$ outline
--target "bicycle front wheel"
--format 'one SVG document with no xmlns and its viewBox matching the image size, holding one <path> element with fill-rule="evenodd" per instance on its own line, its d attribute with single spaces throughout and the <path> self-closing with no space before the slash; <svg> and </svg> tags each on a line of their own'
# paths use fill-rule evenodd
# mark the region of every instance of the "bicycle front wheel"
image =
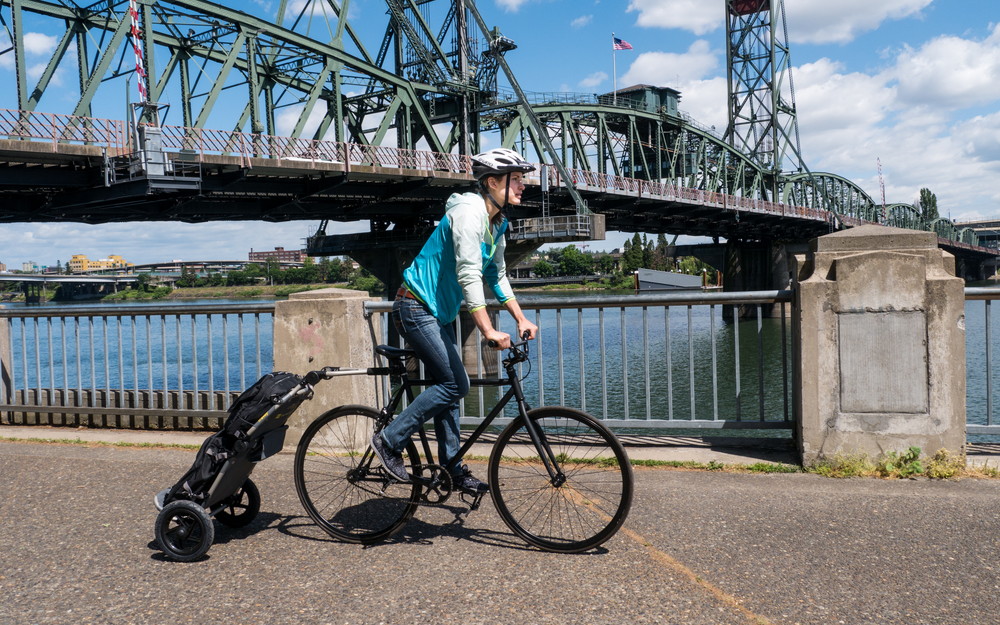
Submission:
<svg viewBox="0 0 1000 625">
<path fill-rule="evenodd" d="M 379 414 L 374 410 L 363 406 L 344 406 L 324 413 L 308 427 L 297 447 L 294 468 L 295 485 L 301 503 L 311 518 L 332 537 L 351 543 L 373 543 L 387 538 L 400 529 L 413 516 L 421 488 L 415 483 L 399 483 L 389 478 L 371 450 L 370 443 Z M 419 473 L 418 458 L 414 444 L 410 443 L 404 453 L 410 474 Z"/>
<path fill-rule="evenodd" d="M 585 413 L 567 407 L 542 407 L 528 412 L 527 416 L 540 436 L 541 453 L 530 437 L 525 419 L 518 416 L 499 436 L 489 460 L 489 476 L 494 504 L 503 521 L 518 535 L 530 544 L 549 551 L 569 553 L 584 551 L 598 546 L 613 536 L 622 525 L 630 509 L 633 493 L 633 474 L 626 452 L 612 432 L 600 422 Z M 543 460 L 543 456 L 549 461 L 549 468 Z"/>
</svg>

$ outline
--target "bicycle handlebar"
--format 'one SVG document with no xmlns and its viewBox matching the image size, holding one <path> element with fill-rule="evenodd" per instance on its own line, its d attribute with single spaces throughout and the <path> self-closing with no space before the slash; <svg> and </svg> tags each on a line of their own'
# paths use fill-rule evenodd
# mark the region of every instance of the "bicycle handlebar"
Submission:
<svg viewBox="0 0 1000 625">
<path fill-rule="evenodd" d="M 527 345 L 529 332 L 525 331 L 521 337 L 522 341 L 514 343 L 512 343 L 508 349 L 519 348 Z M 494 340 L 488 340 L 487 343 L 488 347 L 497 348 L 498 342 Z"/>
</svg>

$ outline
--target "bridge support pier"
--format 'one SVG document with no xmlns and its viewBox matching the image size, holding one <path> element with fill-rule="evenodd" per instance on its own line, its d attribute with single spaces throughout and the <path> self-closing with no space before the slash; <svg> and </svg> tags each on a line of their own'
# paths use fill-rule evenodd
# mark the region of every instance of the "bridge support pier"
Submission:
<svg viewBox="0 0 1000 625">
<path fill-rule="evenodd" d="M 959 456 L 964 455 L 966 374 L 964 318 L 964 281 L 955 275 L 955 257 L 939 249 L 935 233 L 865 225 L 813 239 L 809 254 L 795 256 L 796 301 L 793 325 L 798 439 L 804 465 L 841 455 L 867 455 L 873 458 L 887 452 L 900 452 L 914 446 L 931 455 L 943 448 Z"/>
<path fill-rule="evenodd" d="M 790 257 L 794 254 L 804 252 L 807 246 L 803 244 L 776 242 L 754 242 L 730 241 L 725 244 L 724 286 L 723 291 L 730 292 L 788 289 L 791 279 Z M 781 316 L 781 307 L 765 306 L 762 313 L 765 317 Z M 740 317 L 756 313 L 756 307 L 747 307 L 740 309 Z M 732 313 L 727 309 L 727 319 L 731 319 Z"/>
</svg>

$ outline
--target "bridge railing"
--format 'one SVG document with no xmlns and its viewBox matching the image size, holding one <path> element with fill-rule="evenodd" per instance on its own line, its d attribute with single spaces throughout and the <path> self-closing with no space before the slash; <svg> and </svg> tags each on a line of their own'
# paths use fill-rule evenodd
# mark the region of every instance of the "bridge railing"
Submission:
<svg viewBox="0 0 1000 625">
<path fill-rule="evenodd" d="M 42 140 L 51 142 L 54 151 L 59 144 L 79 144 L 103 146 L 113 150 L 123 150 L 128 144 L 128 134 L 126 125 L 123 121 L 68 115 L 4 109 L 0 109 L 0 137 L 16 140 Z"/>
<path fill-rule="evenodd" d="M 712 205 L 725 209 L 783 216 L 790 216 L 824 222 L 830 221 L 831 215 L 828 211 L 793 205 L 680 186 L 668 181 L 651 181 L 632 178 L 618 175 L 575 168 L 570 168 L 568 172 L 574 184 L 580 189 L 613 194 L 618 193 L 642 197 L 648 197 L 670 201 L 682 201 L 696 203 L 702 205 Z M 558 174 L 554 169 L 550 169 L 550 184 L 556 185 L 560 184 Z"/>
<path fill-rule="evenodd" d="M 570 299 L 563 297 L 519 297 L 519 304 L 542 330 L 530 347 L 531 355 L 522 384 L 531 405 L 565 405 L 585 410 L 622 432 L 669 431 L 677 434 L 724 430 L 760 431 L 791 430 L 791 392 L 790 329 L 784 317 L 766 318 L 766 310 L 775 307 L 786 313 L 792 295 L 790 291 L 709 293 L 700 291 L 630 295 L 584 295 Z M 475 337 L 466 341 L 466 367 L 472 375 L 496 374 L 498 352 L 467 349 L 482 342 Z M 464 419 L 474 424 L 492 405 L 491 390 L 478 387 L 464 401 Z M 499 329 L 516 336 L 516 329 L 506 313 L 498 317 Z M 479 337 L 470 319 L 464 326 L 459 317 L 457 335 Z M 387 315 L 391 302 L 368 302 L 366 310 Z M 738 318 L 740 310 L 747 316 L 737 323 L 726 323 L 725 318 Z"/>
<path fill-rule="evenodd" d="M 333 163 L 349 171 L 352 166 L 472 174 L 469 156 L 390 147 L 175 126 L 162 126 L 163 148 L 178 152 L 178 161 L 201 161 L 207 154 L 235 156 L 243 167 L 253 167 L 255 159 L 304 162 L 314 166 L 319 163 Z M 574 184 L 595 191 L 705 204 L 732 210 L 793 217 L 852 226 L 870 222 L 824 210 L 773 202 L 710 191 L 682 187 L 668 181 L 649 181 L 582 169 L 571 169 L 567 171 Z M 0 135 L 15 139 L 50 141 L 54 151 L 59 144 L 78 143 L 106 147 L 115 154 L 123 152 L 129 142 L 126 123 L 120 121 L 13 110 L 0 109 Z M 960 248 L 978 248 L 977 235 L 969 229 L 959 230 L 947 220 L 939 220 L 932 227 L 945 242 Z M 556 168 L 548 167 L 550 185 L 561 186 L 561 180 Z M 541 169 L 527 178 L 530 182 L 537 182 Z"/>
<path fill-rule="evenodd" d="M 384 146 L 288 137 L 251 133 L 213 130 L 175 126 L 162 126 L 164 149 L 180 151 L 194 161 L 207 154 L 238 156 L 246 167 L 252 167 L 254 158 L 314 163 L 336 163 L 347 167 L 358 166 L 471 173 L 471 160 L 466 156 Z"/>
</svg>

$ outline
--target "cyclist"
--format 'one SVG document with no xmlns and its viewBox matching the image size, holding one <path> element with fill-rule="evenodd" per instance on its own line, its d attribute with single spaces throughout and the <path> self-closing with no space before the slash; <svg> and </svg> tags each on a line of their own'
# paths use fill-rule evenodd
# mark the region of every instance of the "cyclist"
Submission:
<svg viewBox="0 0 1000 625">
<path fill-rule="evenodd" d="M 484 280 L 517 323 L 517 336 L 535 337 L 538 327 L 526 318 L 516 300 L 507 279 L 504 259 L 505 243 L 504 233 L 508 224 L 504 211 L 508 205 L 519 205 L 524 188 L 523 176 L 536 168 L 511 149 L 499 148 L 476 155 L 471 159 L 477 187 L 474 192 L 452 194 L 446 203 L 444 216 L 412 263 L 403 273 L 403 282 L 394 301 L 391 317 L 397 329 L 424 364 L 428 375 L 437 383 L 427 388 L 381 432 L 373 436 L 372 447 L 387 471 L 395 480 L 410 481 L 401 453 L 411 436 L 429 419 L 433 419 L 438 442 L 440 463 L 447 466 L 455 457 L 460 447 L 459 401 L 469 393 L 470 385 L 456 342 L 453 323 L 464 299 L 474 322 L 487 341 L 493 341 L 497 350 L 509 348 L 511 341 L 509 335 L 494 328 L 485 306 Z M 455 462 L 452 477 L 455 487 L 470 494 L 482 494 L 489 491 L 489 486 L 472 475 L 467 466 Z"/>
</svg>

